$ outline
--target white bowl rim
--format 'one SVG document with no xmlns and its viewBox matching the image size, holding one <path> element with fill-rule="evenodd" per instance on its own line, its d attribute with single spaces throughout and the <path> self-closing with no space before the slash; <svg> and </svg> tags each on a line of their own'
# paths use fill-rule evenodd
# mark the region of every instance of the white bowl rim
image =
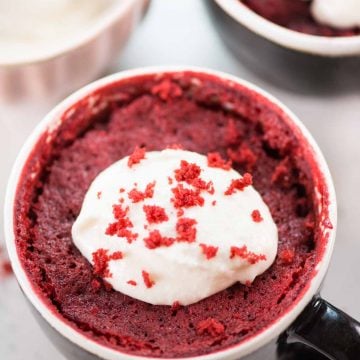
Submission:
<svg viewBox="0 0 360 360">
<path fill-rule="evenodd" d="M 347 37 L 333 37 L 319 36 L 307 34 L 288 29 L 278 25 L 260 16 L 250 9 L 239 0 L 214 0 L 228 15 L 251 31 L 264 38 L 270 41 L 287 48 L 305 53 L 327 57 L 342 57 L 360 55 L 360 35 L 356 35 Z"/>
<path fill-rule="evenodd" d="M 46 49 L 41 53 L 31 56 L 26 56 L 22 59 L 18 59 L 14 61 L 0 60 L 0 68 L 9 68 L 28 65 L 31 65 L 45 62 L 61 56 L 73 51 L 83 46 L 96 38 L 119 19 L 123 17 L 132 6 L 133 6 L 138 2 L 149 0 L 114 0 L 114 2 L 109 4 L 89 28 L 81 32 L 72 39 L 66 41 L 50 51 L 46 51 Z"/>
<path fill-rule="evenodd" d="M 36 293 L 22 266 L 17 253 L 13 223 L 13 206 L 16 194 L 17 186 L 23 168 L 31 151 L 44 131 L 55 126 L 59 125 L 59 119 L 64 111 L 80 100 L 98 89 L 123 79 L 144 75 L 190 71 L 215 76 L 222 80 L 235 83 L 259 94 L 284 111 L 306 139 L 313 150 L 317 164 L 325 179 L 329 195 L 330 204 L 328 208 L 330 220 L 334 228 L 328 230 L 329 235 L 327 245 L 322 257 L 317 266 L 315 274 L 309 283 L 307 288 L 302 296 L 293 307 L 274 323 L 255 336 L 241 343 L 217 352 L 199 356 L 182 358 L 177 360 L 224 360 L 237 359 L 247 355 L 260 348 L 281 334 L 299 315 L 317 292 L 326 273 L 334 247 L 337 219 L 336 195 L 330 172 L 325 160 L 317 144 L 309 132 L 298 118 L 290 110 L 271 95 L 249 82 L 225 73 L 200 67 L 167 66 L 149 67 L 124 71 L 105 77 L 90 84 L 77 91 L 64 100 L 45 116 L 25 142 L 14 164 L 7 187 L 4 210 L 5 238 L 11 263 L 18 282 L 26 296 L 44 319 L 58 332 L 70 341 L 89 352 L 107 360 L 123 360 L 140 359 L 155 360 L 160 358 L 136 356 L 115 350 L 100 344 L 82 334 L 66 323 L 51 310 Z"/>
</svg>

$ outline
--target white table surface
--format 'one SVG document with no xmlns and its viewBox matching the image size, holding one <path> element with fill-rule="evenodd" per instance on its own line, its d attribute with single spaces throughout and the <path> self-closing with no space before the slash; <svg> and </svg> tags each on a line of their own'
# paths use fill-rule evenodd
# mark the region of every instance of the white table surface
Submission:
<svg viewBox="0 0 360 360">
<path fill-rule="evenodd" d="M 323 297 L 360 320 L 360 239 L 358 231 L 360 208 L 360 88 L 349 91 L 336 92 L 336 83 L 332 96 L 292 93 L 260 79 L 244 67 L 223 45 L 207 14 L 203 1 L 199 0 L 153 0 L 148 15 L 129 42 L 123 54 L 116 64 L 109 72 L 150 65 L 194 65 L 207 67 L 231 73 L 255 83 L 272 93 L 291 108 L 302 120 L 312 133 L 322 149 L 328 162 L 333 175 L 338 196 L 339 216 L 338 234 L 333 259 L 322 292 Z M 44 335 L 30 313 L 14 277 L 0 281 L 0 360 L 59 360 L 63 359 Z M 21 106 L 0 106 L 0 184 L 1 188 L 0 203 L 3 203 L 4 191 L 11 165 L 22 143 L 33 127 L 50 110 L 51 104 L 30 104 Z"/>
</svg>

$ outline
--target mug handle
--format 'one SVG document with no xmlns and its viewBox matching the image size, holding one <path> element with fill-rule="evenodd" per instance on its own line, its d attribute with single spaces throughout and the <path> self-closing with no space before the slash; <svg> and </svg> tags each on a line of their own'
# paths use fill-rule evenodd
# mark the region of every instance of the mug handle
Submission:
<svg viewBox="0 0 360 360">
<path fill-rule="evenodd" d="M 316 296 L 307 306 L 301 314 L 290 327 L 287 331 L 288 338 L 287 343 L 300 342 L 314 349 L 331 360 L 360 360 L 360 323 L 318 296 Z"/>
</svg>

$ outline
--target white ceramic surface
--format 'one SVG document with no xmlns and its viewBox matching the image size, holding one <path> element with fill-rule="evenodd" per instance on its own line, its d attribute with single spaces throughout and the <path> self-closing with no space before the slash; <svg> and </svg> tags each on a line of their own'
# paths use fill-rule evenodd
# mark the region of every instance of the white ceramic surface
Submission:
<svg viewBox="0 0 360 360">
<path fill-rule="evenodd" d="M 215 0 L 218 5 L 229 15 L 238 22 L 247 28 L 260 36 L 286 48 L 306 53 L 330 57 L 340 57 L 358 55 L 360 56 L 360 35 L 347 37 L 334 37 L 316 36 L 302 33 L 288 29 L 271 22 L 255 13 L 238 0 Z"/>
<path fill-rule="evenodd" d="M 273 324 L 254 337 L 233 347 L 215 353 L 186 359 L 209 360 L 238 359 L 260 348 L 278 336 L 293 322 L 317 292 L 328 268 L 334 244 L 337 218 L 336 213 L 336 199 L 331 177 L 329 170 L 321 152 L 313 138 L 301 122 L 291 111 L 272 96 L 259 88 L 246 81 L 224 73 L 199 68 L 181 67 L 163 67 L 159 68 L 147 68 L 122 72 L 97 81 L 76 92 L 55 107 L 37 126 L 25 143 L 15 162 L 9 181 L 5 201 L 5 207 L 4 218 L 6 243 L 13 269 L 22 289 L 29 300 L 48 323 L 65 337 L 82 348 L 107 360 L 128 360 L 136 358 L 142 358 L 121 353 L 92 341 L 65 323 L 50 310 L 35 293 L 17 255 L 15 243 L 13 224 L 13 210 L 17 184 L 23 168 L 31 151 L 41 135 L 49 129 L 53 129 L 60 125 L 59 120 L 64 112 L 71 106 L 101 87 L 119 80 L 134 76 L 146 74 L 157 74 L 169 71 L 180 71 L 189 70 L 211 74 L 229 82 L 237 83 L 254 91 L 266 98 L 283 110 L 302 133 L 314 151 L 318 165 L 324 176 L 329 192 L 329 219 L 334 226 L 332 230 L 323 229 L 323 233 L 329 233 L 328 242 L 323 257 L 316 267 L 317 272 L 311 280 L 308 287 L 303 295 L 293 307 Z"/>
<path fill-rule="evenodd" d="M 41 55 L 33 56 L 26 51 L 22 60 L 11 63 L 0 63 L 0 103 L 20 103 L 25 100 L 42 101 L 50 96 L 59 98 L 93 80 L 110 64 L 112 64 L 124 46 L 128 38 L 146 10 L 149 0 L 115 0 L 98 16 L 93 25 L 65 43 L 60 43 L 57 49 L 51 52 L 45 52 Z"/>
</svg>

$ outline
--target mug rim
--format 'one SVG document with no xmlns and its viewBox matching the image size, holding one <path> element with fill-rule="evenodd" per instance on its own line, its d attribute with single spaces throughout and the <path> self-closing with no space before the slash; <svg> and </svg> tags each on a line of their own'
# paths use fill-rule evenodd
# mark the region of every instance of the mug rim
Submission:
<svg viewBox="0 0 360 360">
<path fill-rule="evenodd" d="M 233 359 L 245 356 L 260 348 L 281 334 L 299 315 L 317 292 L 326 273 L 333 250 L 335 240 L 337 217 L 336 196 L 331 174 L 321 151 L 312 136 L 299 119 L 284 105 L 270 94 L 249 82 L 232 75 L 221 72 L 200 67 L 174 66 L 161 66 L 159 67 L 147 67 L 119 72 L 93 82 L 77 91 L 61 102 L 46 115 L 35 128 L 27 139 L 19 153 L 13 166 L 7 186 L 4 209 L 4 221 L 6 245 L 13 270 L 19 284 L 25 295 L 40 314 L 57 332 L 79 347 L 101 358 L 108 360 L 127 360 L 136 359 L 159 360 L 159 357 L 138 356 L 116 350 L 101 344 L 81 333 L 54 313 L 45 303 L 34 289 L 31 282 L 21 264 L 17 251 L 13 224 L 14 206 L 17 188 L 23 169 L 30 154 L 41 135 L 47 130 L 56 128 L 61 122 L 60 116 L 69 108 L 80 100 L 97 90 L 118 81 L 133 77 L 145 75 L 158 75 L 164 73 L 179 73 L 188 71 L 217 77 L 221 80 L 235 83 L 265 98 L 285 113 L 295 127 L 299 130 L 313 151 L 317 167 L 323 175 L 329 198 L 328 212 L 333 228 L 328 230 L 328 239 L 322 257 L 317 264 L 313 276 L 298 300 L 279 318 L 260 332 L 246 340 L 224 349 L 209 354 L 191 357 L 177 358 L 181 360 L 204 360 Z"/>
<path fill-rule="evenodd" d="M 238 23 L 259 36 L 264 38 L 276 44 L 292 50 L 309 54 L 327 57 L 346 57 L 360 55 L 360 35 L 355 35 L 347 37 L 330 37 L 307 34 L 292 30 L 274 23 L 257 14 L 246 6 L 239 0 L 215 0 L 218 6 Z"/>
</svg>

